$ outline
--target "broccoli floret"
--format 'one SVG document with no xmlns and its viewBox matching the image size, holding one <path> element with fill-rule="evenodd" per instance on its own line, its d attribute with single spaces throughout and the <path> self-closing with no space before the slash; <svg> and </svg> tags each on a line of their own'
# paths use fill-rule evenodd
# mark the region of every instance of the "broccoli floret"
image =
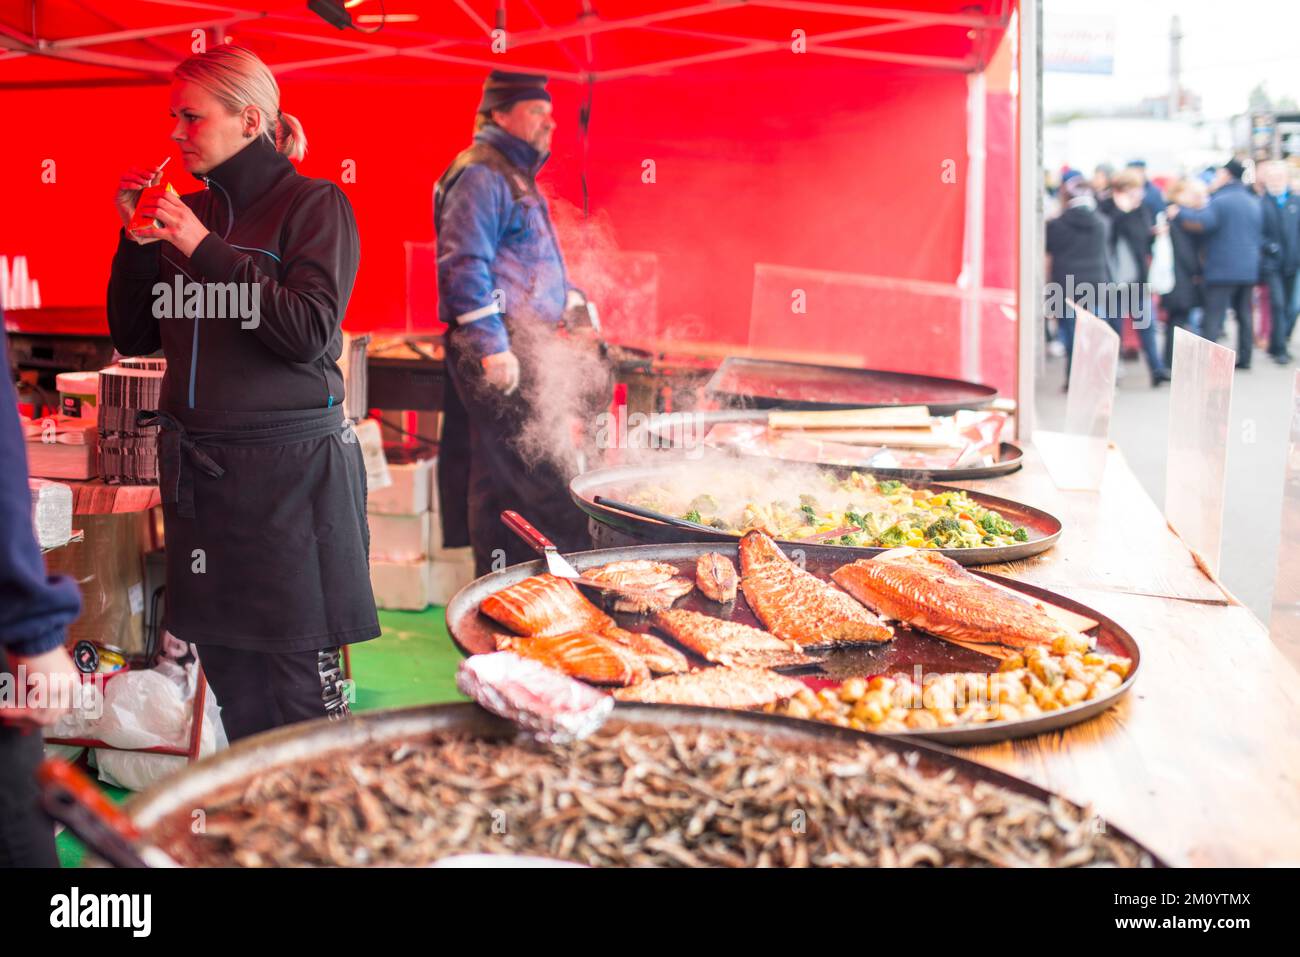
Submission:
<svg viewBox="0 0 1300 957">
<path fill-rule="evenodd" d="M 700 511 L 692 509 L 684 515 L 685 520 L 699 524 L 704 524 Z"/>
<path fill-rule="evenodd" d="M 878 488 L 881 493 L 886 494 L 891 494 L 903 487 L 904 482 L 896 480 L 886 480 L 878 483 Z"/>
<path fill-rule="evenodd" d="M 818 520 L 815 508 L 811 505 L 805 504 L 800 507 L 800 511 L 804 514 L 810 524 L 816 524 Z"/>
<path fill-rule="evenodd" d="M 909 534 L 907 528 L 899 524 L 896 524 L 882 531 L 878 539 L 882 547 L 897 547 L 905 544 Z"/>
<path fill-rule="evenodd" d="M 1022 527 L 1018 527 L 1014 530 L 1013 537 L 1016 541 L 1025 542 L 1029 540 L 1028 530 L 1023 526 Z"/>
<path fill-rule="evenodd" d="M 934 522 L 926 528 L 923 537 L 928 540 L 943 540 L 949 536 L 961 533 L 961 526 L 957 519 L 946 517 Z"/>
<path fill-rule="evenodd" d="M 990 535 L 1011 535 L 1014 531 L 1014 526 L 995 511 L 987 511 L 979 520 L 980 527 Z"/>
</svg>

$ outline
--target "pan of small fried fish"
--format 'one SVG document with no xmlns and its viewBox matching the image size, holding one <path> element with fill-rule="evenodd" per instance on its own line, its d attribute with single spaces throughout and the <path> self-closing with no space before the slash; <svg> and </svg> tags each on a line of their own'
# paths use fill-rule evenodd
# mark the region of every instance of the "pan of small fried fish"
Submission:
<svg viewBox="0 0 1300 957">
<path fill-rule="evenodd" d="M 1025 782 L 935 747 L 785 718 L 696 708 L 620 704 L 602 729 L 580 742 L 542 745 L 472 703 L 370 712 L 344 722 L 314 721 L 255 736 L 191 765 L 129 801 L 126 808 L 141 833 L 184 865 L 258 867 L 421 866 L 462 854 L 528 855 L 592 866 L 701 867 L 782 866 L 1165 866 L 1158 856 L 1091 811 Z"/>
<path fill-rule="evenodd" d="M 588 626 L 579 660 L 608 653 L 610 641 L 621 643 L 620 660 L 637 651 L 628 637 L 641 635 L 677 660 L 641 655 L 651 676 L 614 666 L 593 679 L 584 667 L 567 673 L 604 687 L 621 700 L 771 711 L 857 729 L 959 745 L 991 743 L 1058 730 L 1102 714 L 1129 692 L 1139 670 L 1140 652 L 1135 640 L 1111 619 L 1051 591 L 963 568 L 969 590 L 988 580 L 1016 590 L 1028 605 L 1042 600 L 1100 623 L 1083 638 L 1088 647 L 992 647 L 984 634 L 929 632 L 890 617 L 908 612 L 887 602 L 875 608 L 852 596 L 859 575 L 839 547 L 811 545 L 773 550 L 769 540 L 755 543 L 746 566 L 742 544 L 695 543 L 596 550 L 568 556 L 580 572 L 635 563 L 662 567 L 671 580 L 694 579 L 724 559 L 742 573 L 735 600 L 719 603 L 696 586 L 666 608 L 639 613 L 614 611 L 616 597 L 564 583 L 584 605 L 612 623 L 612 632 Z M 447 606 L 446 621 L 454 641 L 466 655 L 527 647 L 520 620 L 507 627 L 479 609 L 546 572 L 540 561 L 496 571 L 466 586 Z M 801 645 L 786 619 L 818 621 L 817 636 L 835 635 L 844 640 Z M 543 644 L 533 657 L 560 668 Z M 953 610 L 978 609 L 978 602 L 963 599 Z M 810 613 L 796 606 L 811 601 Z M 1002 595 L 998 607 L 1015 597 Z M 730 674 L 709 674 L 722 667 Z"/>
</svg>

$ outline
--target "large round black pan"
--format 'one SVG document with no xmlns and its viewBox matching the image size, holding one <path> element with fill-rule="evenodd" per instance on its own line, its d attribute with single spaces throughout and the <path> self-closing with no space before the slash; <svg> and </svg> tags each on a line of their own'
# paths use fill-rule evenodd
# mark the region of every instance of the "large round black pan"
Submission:
<svg viewBox="0 0 1300 957">
<path fill-rule="evenodd" d="M 934 415 L 947 415 L 959 410 L 981 408 L 997 397 L 997 389 L 978 383 L 926 375 L 742 357 L 729 357 L 723 361 L 706 386 L 706 392 L 731 405 L 751 408 L 824 409 L 926 405 Z"/>
<path fill-rule="evenodd" d="M 128 801 L 126 810 L 139 830 L 148 833 L 168 819 L 183 814 L 188 829 L 190 810 L 255 774 L 330 753 L 350 754 L 371 744 L 450 733 L 496 738 L 514 736 L 518 728 L 469 702 L 379 711 L 355 715 L 347 721 L 316 720 L 253 736 L 181 770 Z M 701 708 L 619 703 L 609 721 L 632 725 L 666 728 L 699 727 L 755 733 L 806 748 L 823 747 L 830 743 L 862 741 L 863 733 L 772 715 L 738 713 Z M 1033 784 L 922 742 L 892 740 L 883 736 L 865 735 L 880 750 L 915 756 L 921 770 L 936 774 L 951 769 L 963 783 L 985 782 L 1045 802 L 1055 795 Z M 1106 832 L 1142 848 L 1159 868 L 1167 866 L 1161 858 L 1118 828 L 1107 823 Z"/>
<path fill-rule="evenodd" d="M 665 450 L 686 449 L 681 443 L 690 435 L 692 442 L 701 442 L 712 425 L 722 423 L 766 423 L 769 412 L 761 410 L 713 410 L 704 412 L 660 413 L 628 429 L 628 448 Z M 991 464 L 959 468 L 932 468 L 928 469 L 877 467 L 858 467 L 859 471 L 868 472 L 880 478 L 926 483 L 940 481 L 970 481 L 997 477 L 1015 472 L 1022 467 L 1023 450 L 1012 442 L 1001 442 L 997 460 Z M 804 461 L 790 460 L 737 450 L 737 454 L 768 461 Z M 839 466 L 832 462 L 806 463 Z"/>
<path fill-rule="evenodd" d="M 1109 695 L 1028 719 L 987 723 L 942 729 L 901 732 L 899 737 L 922 738 L 952 745 L 984 744 L 1055 731 L 1086 720 L 1108 709 L 1130 690 L 1140 669 L 1141 651 L 1131 635 L 1112 620 L 1090 608 L 1054 592 L 1000 576 L 974 572 L 1032 598 L 1039 599 L 1097 621 L 1097 647 L 1101 652 L 1129 657 L 1133 663 L 1123 684 Z M 910 628 L 897 626 L 894 642 L 864 650 L 831 650 L 816 673 L 804 668 L 795 674 L 814 688 L 856 676 L 903 673 L 913 678 L 918 667 L 923 675 L 971 671 L 990 673 L 997 670 L 999 661 Z M 544 563 L 537 561 L 511 566 L 478 579 L 458 592 L 446 608 L 446 625 L 456 645 L 466 655 L 495 651 L 497 636 L 509 633 L 478 610 L 484 599 L 502 589 L 546 570 Z M 615 561 L 643 559 L 674 564 L 693 580 L 695 559 L 711 550 L 737 560 L 737 545 L 693 543 L 596 550 L 566 556 L 579 572 Z M 762 628 L 741 594 L 729 607 L 712 602 L 695 590 L 674 605 Z M 846 556 L 842 547 L 806 545 L 801 556 L 805 568 L 823 579 L 858 556 Z M 620 626 L 637 631 L 651 630 L 645 618 L 616 613 Z"/>
<path fill-rule="evenodd" d="M 672 464 L 652 466 L 620 466 L 593 470 L 575 477 L 570 483 L 570 494 L 575 504 L 597 521 L 648 543 L 694 541 L 737 542 L 739 535 L 721 530 L 692 532 L 595 502 L 596 495 L 625 502 L 634 488 L 643 483 L 656 484 L 682 481 L 682 460 L 675 460 Z M 998 512 L 1007 520 L 1028 529 L 1029 540 L 1012 545 L 955 549 L 939 549 L 940 553 L 964 565 L 994 564 L 1022 560 L 1050 549 L 1060 537 L 1062 525 L 1059 519 L 1049 513 L 1009 499 L 943 485 L 926 483 L 926 487 L 937 492 L 965 492 L 978 504 Z M 886 549 L 852 546 L 829 546 L 846 562 L 879 554 Z M 820 466 L 840 476 L 853 470 Z M 781 540 L 782 547 L 803 547 L 800 543 Z"/>
</svg>

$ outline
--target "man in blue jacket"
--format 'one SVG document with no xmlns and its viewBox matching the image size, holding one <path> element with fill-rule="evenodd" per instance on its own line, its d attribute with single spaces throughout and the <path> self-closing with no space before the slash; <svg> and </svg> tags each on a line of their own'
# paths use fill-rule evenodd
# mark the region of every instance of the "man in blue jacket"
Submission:
<svg viewBox="0 0 1300 957">
<path fill-rule="evenodd" d="M 34 773 L 43 755 L 41 728 L 54 722 L 62 713 L 49 694 L 54 682 L 78 677 L 64 645 L 67 625 L 80 613 L 80 595 L 73 580 L 47 578 L 44 562 L 32 530 L 31 497 L 27 477 L 25 439 L 18 419 L 6 338 L 2 351 L 4 383 L 0 387 L 0 690 L 0 867 L 57 866 L 52 823 L 41 813 Z"/>
<path fill-rule="evenodd" d="M 487 77 L 477 112 L 472 145 L 456 157 L 435 186 L 435 221 L 440 320 L 447 325 L 447 386 L 439 459 L 439 482 L 445 548 L 472 544 L 478 573 L 535 556 L 500 524 L 500 511 L 511 508 L 531 518 L 563 551 L 589 548 L 585 517 L 567 498 L 567 478 L 577 470 L 563 465 L 568 439 L 557 429 L 548 449 L 526 448 L 520 437 L 531 422 L 537 422 L 549 397 L 538 386 L 542 364 L 564 362 L 562 349 L 556 347 L 568 310 L 582 305 L 580 292 L 570 287 L 546 202 L 536 186 L 536 175 L 548 157 L 555 123 L 544 76 L 494 71 Z"/>
<path fill-rule="evenodd" d="M 1289 340 L 1300 305 L 1300 198 L 1289 189 L 1289 167 L 1281 160 L 1262 164 L 1261 177 L 1266 193 L 1260 200 L 1263 216 L 1263 245 L 1261 263 L 1261 279 L 1268 291 L 1271 322 L 1269 354 L 1278 364 L 1286 364 L 1293 358 L 1289 351 Z"/>
<path fill-rule="evenodd" d="M 1205 308 L 1203 335 L 1212 341 L 1220 339 L 1229 307 L 1234 311 L 1238 325 L 1237 369 L 1250 369 L 1254 332 L 1251 298 L 1253 287 L 1259 280 L 1262 233 L 1262 213 L 1259 198 L 1242 183 L 1243 165 L 1234 157 L 1219 170 L 1213 195 L 1205 208 L 1198 210 L 1170 207 L 1169 217 L 1178 216 L 1189 231 L 1203 233 L 1206 238 L 1203 280 Z"/>
</svg>

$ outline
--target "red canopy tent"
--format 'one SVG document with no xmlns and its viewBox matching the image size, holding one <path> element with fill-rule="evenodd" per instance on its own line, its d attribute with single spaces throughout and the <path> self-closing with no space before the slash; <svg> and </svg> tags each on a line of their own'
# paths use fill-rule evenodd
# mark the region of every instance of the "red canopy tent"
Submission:
<svg viewBox="0 0 1300 957">
<path fill-rule="evenodd" d="M 346 321 L 350 330 L 431 328 L 435 292 L 419 257 L 432 232 L 431 185 L 468 137 L 482 77 L 492 67 L 549 73 L 560 129 L 545 173 L 566 256 L 618 335 L 832 352 L 868 366 L 984 379 L 1008 394 L 1023 394 L 1031 323 L 1018 323 L 1018 303 L 1035 301 L 1017 264 L 1021 240 L 1035 250 L 1017 183 L 1025 122 L 1015 106 L 1032 81 L 1015 42 L 1037 14 L 1012 0 L 908 0 L 897 7 L 798 0 L 459 0 L 444 3 L 386 0 L 378 33 L 379 0 L 350 4 L 359 30 L 337 31 L 297 0 L 215 3 L 172 0 L 55 0 L 0 4 L 0 83 L 10 127 L 0 165 L 17 203 L 0 224 L 0 254 L 26 254 L 47 305 L 101 303 L 117 225 L 108 198 L 122 168 L 168 156 L 167 74 L 197 43 L 238 42 L 260 53 L 281 80 L 283 109 L 302 118 L 311 147 L 301 171 L 341 182 L 352 200 L 362 235 L 362 268 Z M 182 172 L 177 189 L 198 188 Z"/>
</svg>

